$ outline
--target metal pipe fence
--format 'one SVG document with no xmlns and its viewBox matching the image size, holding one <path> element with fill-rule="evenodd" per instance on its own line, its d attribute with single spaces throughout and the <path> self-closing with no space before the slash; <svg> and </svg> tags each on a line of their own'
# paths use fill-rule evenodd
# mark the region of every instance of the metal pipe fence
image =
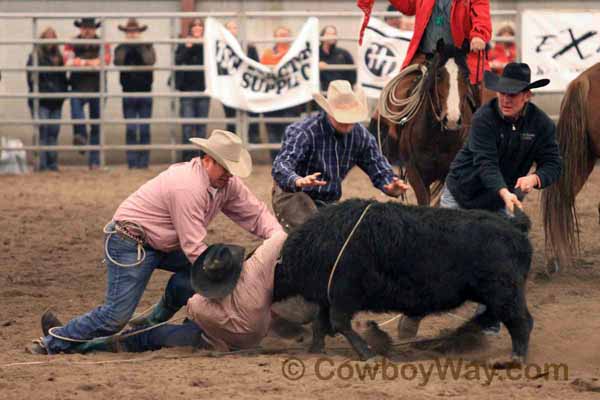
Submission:
<svg viewBox="0 0 600 400">
<path fill-rule="evenodd" d="M 176 26 L 179 20 L 184 19 L 212 17 L 219 18 L 235 18 L 239 24 L 238 39 L 245 52 L 249 43 L 273 43 L 295 39 L 248 39 L 248 25 L 250 19 L 295 17 L 300 18 L 319 17 L 351 18 L 361 22 L 364 15 L 360 12 L 296 11 L 268 12 L 246 11 L 243 4 L 241 9 L 235 12 L 169 12 L 117 13 L 0 13 L 0 21 L 15 19 L 26 19 L 32 22 L 31 39 L 18 39 L 2 38 L 0 46 L 15 46 L 49 44 L 95 44 L 100 46 L 100 65 L 94 68 L 69 66 L 61 67 L 38 66 L 37 52 L 32 51 L 32 66 L 0 68 L 1 72 L 15 72 L 32 73 L 33 91 L 25 93 L 0 93 L 0 99 L 32 99 L 32 119 L 9 118 L 0 120 L 0 125 L 22 126 L 27 125 L 35 127 L 43 124 L 60 125 L 90 124 L 100 126 L 99 145 L 70 145 L 42 146 L 37 143 L 37 132 L 33 136 L 33 145 L 18 148 L 0 147 L 0 151 L 18 151 L 23 150 L 35 152 L 44 151 L 80 151 L 99 150 L 100 165 L 104 167 L 106 151 L 143 150 L 171 150 L 171 160 L 175 161 L 176 151 L 194 149 L 192 145 L 177 143 L 176 127 L 183 124 L 227 123 L 236 125 L 236 130 L 249 150 L 276 149 L 280 147 L 279 143 L 248 144 L 248 126 L 253 123 L 291 123 L 299 118 L 251 116 L 247 112 L 237 110 L 235 118 L 184 118 L 177 115 L 177 99 L 192 97 L 211 97 L 204 92 L 179 92 L 175 90 L 175 72 L 180 71 L 203 71 L 205 66 L 191 66 L 175 65 L 175 46 L 182 43 L 204 43 L 203 39 L 177 38 Z M 140 40 L 135 42 L 170 46 L 168 66 L 110 66 L 105 64 L 105 46 L 134 42 L 130 40 L 107 40 L 106 29 L 101 29 L 100 39 L 38 39 L 38 25 L 40 20 L 54 20 L 75 19 L 89 17 L 98 18 L 104 27 L 107 20 L 134 17 L 141 19 L 169 19 L 169 37 L 153 40 Z M 169 144 L 132 145 L 110 145 L 106 143 L 105 125 L 140 124 L 165 124 L 170 125 Z M 169 118 L 154 117 L 141 119 L 106 118 L 106 100 L 110 98 L 122 98 L 127 97 L 169 98 Z M 108 92 L 107 87 L 107 72 L 168 71 L 170 76 L 168 92 Z M 74 72 L 98 72 L 101 78 L 99 92 L 73 92 L 39 93 L 39 72 L 55 72 L 59 71 Z M 98 119 L 39 119 L 39 101 L 46 98 L 82 99 L 100 98 L 100 111 Z M 357 69 L 355 64 L 337 64 L 321 67 L 326 71 L 344 71 Z M 516 11 L 493 11 L 491 16 L 518 17 Z M 372 12 L 375 17 L 398 16 L 396 12 Z M 336 36 L 336 40 L 357 42 L 357 36 Z M 515 41 L 517 38 L 498 38 L 497 41 Z"/>
</svg>

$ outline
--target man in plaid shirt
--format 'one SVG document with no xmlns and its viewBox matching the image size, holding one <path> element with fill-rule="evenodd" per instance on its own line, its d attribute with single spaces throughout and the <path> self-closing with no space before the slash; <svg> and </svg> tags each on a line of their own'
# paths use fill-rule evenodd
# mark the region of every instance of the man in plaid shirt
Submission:
<svg viewBox="0 0 600 400">
<path fill-rule="evenodd" d="M 287 231 L 298 225 L 320 206 L 340 200 L 342 180 L 356 164 L 369 176 L 374 186 L 390 196 L 397 197 L 407 190 L 409 186 L 395 176 L 391 166 L 378 148 L 375 138 L 359 122 L 367 119 L 368 112 L 365 96 L 361 89 L 353 92 L 349 81 L 337 80 L 330 83 L 326 98 L 318 92 L 313 96 L 323 111 L 287 127 L 281 149 L 273 163 L 272 174 L 275 181 L 272 195 L 273 207 L 277 217 Z"/>
</svg>

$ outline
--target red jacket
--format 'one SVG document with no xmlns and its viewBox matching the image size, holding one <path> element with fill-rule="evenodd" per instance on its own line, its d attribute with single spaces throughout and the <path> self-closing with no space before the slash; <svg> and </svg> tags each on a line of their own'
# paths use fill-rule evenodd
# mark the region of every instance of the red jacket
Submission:
<svg viewBox="0 0 600 400">
<path fill-rule="evenodd" d="M 451 31 L 455 45 L 460 48 L 466 39 L 469 43 L 475 37 L 479 37 L 486 43 L 490 41 L 492 31 L 489 0 L 454 0 L 451 7 Z M 396 9 L 406 15 L 415 15 L 415 26 L 413 35 L 404 61 L 403 68 L 409 65 L 417 52 L 422 38 L 433 11 L 435 0 L 388 0 Z M 467 61 L 470 72 L 470 79 L 473 84 L 480 82 L 483 77 L 483 70 L 489 70 L 489 66 L 483 54 L 468 52 Z"/>
</svg>

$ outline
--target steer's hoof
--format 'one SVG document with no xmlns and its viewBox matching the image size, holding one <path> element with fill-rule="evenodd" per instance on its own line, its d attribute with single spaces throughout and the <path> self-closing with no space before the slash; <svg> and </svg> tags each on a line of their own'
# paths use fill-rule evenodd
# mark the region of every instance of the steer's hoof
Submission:
<svg viewBox="0 0 600 400">
<path fill-rule="evenodd" d="M 509 360 L 499 361 L 495 361 L 491 362 L 491 367 L 494 369 L 504 370 L 507 369 L 519 369 L 523 367 L 524 363 L 525 362 L 523 357 L 519 356 L 513 355 L 511 359 Z"/>
</svg>

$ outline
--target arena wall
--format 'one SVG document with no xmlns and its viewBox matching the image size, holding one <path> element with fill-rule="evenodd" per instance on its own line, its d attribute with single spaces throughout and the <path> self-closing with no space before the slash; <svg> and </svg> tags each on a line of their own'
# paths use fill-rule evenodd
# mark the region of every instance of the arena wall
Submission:
<svg viewBox="0 0 600 400">
<path fill-rule="evenodd" d="M 115 12 L 130 13 L 133 17 L 142 12 L 179 12 L 180 1 L 156 0 L 53 1 L 31 0 L 0 0 L 0 12 Z M 274 1 L 211 1 L 197 0 L 197 11 L 229 12 L 237 10 L 256 11 L 355 11 L 355 0 L 323 1 L 294 1 L 290 0 Z M 600 9 L 599 1 L 518 1 L 492 0 L 492 10 L 556 9 Z M 281 18 L 249 18 L 247 34 L 250 41 L 268 39 L 276 26 L 285 25 L 297 31 L 306 17 L 285 17 Z M 31 45 L 0 45 L 0 69 L 24 66 L 31 49 Z M 3 40 L 16 39 L 30 39 L 32 35 L 32 21 L 28 19 L 10 19 L 0 22 L 0 36 Z M 0 99 L 0 119 L 28 119 L 30 115 L 25 99 Z M 0 83 L 0 93 L 21 93 L 27 91 L 25 72 L 2 71 L 2 79 Z M 334 24 L 338 26 L 340 36 L 356 37 L 360 23 L 358 17 L 346 18 L 320 18 L 321 24 Z M 143 37 L 147 39 L 169 38 L 171 27 L 168 19 L 144 19 L 140 21 L 150 26 Z M 39 31 L 50 25 L 56 29 L 59 37 L 71 37 L 78 33 L 71 19 L 39 20 L 38 27 Z M 0 124 L 0 135 L 20 138 L 26 144 L 31 144 L 34 132 L 32 125 L 10 126 Z M 180 136 L 180 126 L 160 124 L 152 126 L 152 143 L 169 143 L 170 135 Z M 552 115 L 557 114 L 562 94 L 537 95 L 534 101 Z M 124 144 L 124 125 L 107 125 L 105 131 L 107 144 Z M 166 98 L 154 99 L 154 117 L 171 118 L 171 101 Z M 169 71 L 156 71 L 153 90 L 163 92 L 168 91 Z M 106 28 L 107 40 L 117 40 L 123 37 L 117 26 L 124 23 L 124 19 L 107 21 Z M 121 118 L 121 98 L 109 98 L 106 107 L 107 118 Z M 157 57 L 157 66 L 169 66 L 170 44 L 156 45 Z M 108 72 L 108 92 L 121 92 L 117 71 Z M 61 163 L 83 163 L 86 159 L 75 152 L 61 153 Z M 152 151 L 152 162 L 170 162 L 171 151 Z M 59 144 L 70 144 L 72 137 L 72 126 L 62 126 Z M 107 163 L 124 163 L 124 151 L 107 152 Z M 210 117 L 223 118 L 222 107 L 217 101 L 211 101 Z M 339 43 L 356 56 L 357 42 L 348 40 Z M 69 118 L 70 108 L 67 101 L 63 109 L 63 118 Z M 384 11 L 387 3 L 379 0 L 375 10 Z M 495 23 L 514 18 L 497 16 L 493 19 Z M 256 43 L 260 53 L 269 43 Z M 209 124 L 209 130 L 224 124 Z"/>
</svg>

